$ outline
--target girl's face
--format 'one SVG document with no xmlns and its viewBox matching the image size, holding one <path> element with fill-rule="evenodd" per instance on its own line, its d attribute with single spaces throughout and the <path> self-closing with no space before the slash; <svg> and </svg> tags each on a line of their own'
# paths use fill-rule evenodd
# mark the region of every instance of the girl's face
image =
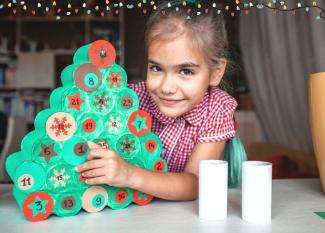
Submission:
<svg viewBox="0 0 325 233">
<path fill-rule="evenodd" d="M 156 41 L 151 43 L 148 49 L 148 65 L 146 85 L 150 95 L 164 115 L 171 117 L 178 117 L 186 113 L 200 103 L 209 85 L 218 85 L 223 74 L 225 66 L 224 64 L 223 70 L 217 69 L 218 72 L 211 72 L 202 54 L 193 50 L 191 43 L 187 36 L 184 35 L 169 42 L 162 42 Z"/>
</svg>

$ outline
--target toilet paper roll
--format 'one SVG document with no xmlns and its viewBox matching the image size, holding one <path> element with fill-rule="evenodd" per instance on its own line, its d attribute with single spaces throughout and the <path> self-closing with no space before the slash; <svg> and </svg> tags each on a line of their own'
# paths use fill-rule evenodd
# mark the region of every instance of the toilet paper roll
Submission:
<svg viewBox="0 0 325 233">
<path fill-rule="evenodd" d="M 247 221 L 253 223 L 258 223 L 265 224 L 271 222 L 271 210 L 272 188 L 272 164 L 268 162 L 256 161 L 245 161 L 242 166 L 242 218 Z"/>
<path fill-rule="evenodd" d="M 221 220 L 227 218 L 227 198 L 228 168 L 228 164 L 226 161 L 218 160 L 201 160 L 199 166 L 199 216 L 201 219 L 212 220 Z"/>
</svg>

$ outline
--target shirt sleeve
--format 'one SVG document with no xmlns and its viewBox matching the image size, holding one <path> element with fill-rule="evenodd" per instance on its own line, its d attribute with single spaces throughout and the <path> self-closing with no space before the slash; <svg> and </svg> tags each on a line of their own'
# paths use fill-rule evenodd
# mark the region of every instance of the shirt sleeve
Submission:
<svg viewBox="0 0 325 233">
<path fill-rule="evenodd" d="M 235 99 L 230 96 L 228 96 L 223 99 L 221 104 L 215 104 L 208 115 L 201 127 L 197 141 L 197 143 L 206 143 L 213 142 L 222 141 L 226 140 L 235 136 L 235 128 L 234 113 L 237 107 L 237 103 Z"/>
</svg>

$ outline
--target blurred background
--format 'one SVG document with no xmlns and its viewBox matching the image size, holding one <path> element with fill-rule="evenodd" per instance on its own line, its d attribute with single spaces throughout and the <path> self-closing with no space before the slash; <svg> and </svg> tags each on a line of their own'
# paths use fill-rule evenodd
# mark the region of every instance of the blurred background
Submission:
<svg viewBox="0 0 325 233">
<path fill-rule="evenodd" d="M 193 10 L 201 13 L 210 10 L 225 12 L 230 44 L 230 58 L 231 68 L 225 76 L 227 91 L 237 99 L 239 106 L 235 116 L 238 123 L 238 132 L 246 148 L 249 159 L 269 161 L 273 163 L 273 178 L 303 178 L 318 177 L 309 126 L 308 111 L 307 85 L 309 73 L 325 71 L 325 1 L 279 1 L 275 0 L 263 1 L 244 1 L 217 0 L 215 1 L 204 1 Z M 0 2 L 0 172 L 3 168 L 5 156 L 19 149 L 21 138 L 34 128 L 34 120 L 37 112 L 49 107 L 49 97 L 52 90 L 61 85 L 60 74 L 63 68 L 71 64 L 74 52 L 81 46 L 99 39 L 109 40 L 114 46 L 117 52 L 117 61 L 127 72 L 129 82 L 136 82 L 145 79 L 144 31 L 146 21 L 150 12 L 159 1 L 145 1 L 65 0 L 25 1 L 5 0 Z"/>
</svg>

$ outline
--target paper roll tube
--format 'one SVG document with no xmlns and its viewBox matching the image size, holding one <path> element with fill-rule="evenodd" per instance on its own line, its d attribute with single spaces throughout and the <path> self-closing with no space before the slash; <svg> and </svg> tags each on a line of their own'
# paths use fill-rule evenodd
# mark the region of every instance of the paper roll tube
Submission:
<svg viewBox="0 0 325 233">
<path fill-rule="evenodd" d="M 247 221 L 253 223 L 259 223 L 263 224 L 271 222 L 271 212 L 272 190 L 272 164 L 267 162 L 257 161 L 245 161 L 242 166 L 242 218 Z"/>
<path fill-rule="evenodd" d="M 228 168 L 228 164 L 226 161 L 218 160 L 201 160 L 199 166 L 199 216 L 201 219 L 212 220 L 224 220 L 227 216 L 227 198 Z"/>
<path fill-rule="evenodd" d="M 316 73 L 309 76 L 309 117 L 313 143 L 315 155 L 320 176 L 322 184 L 323 191 L 325 192 L 325 142 L 324 144 L 325 138 L 325 99 L 324 95 L 325 89 L 325 72 L 320 73 Z"/>
</svg>

